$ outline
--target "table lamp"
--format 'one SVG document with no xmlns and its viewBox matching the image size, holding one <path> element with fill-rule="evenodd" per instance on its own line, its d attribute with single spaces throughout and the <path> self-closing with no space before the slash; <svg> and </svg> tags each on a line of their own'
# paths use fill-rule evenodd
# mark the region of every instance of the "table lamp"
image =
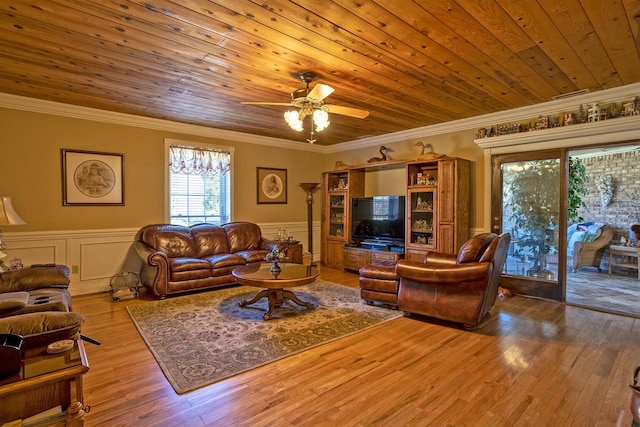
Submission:
<svg viewBox="0 0 640 427">
<path fill-rule="evenodd" d="M 0 197 L 0 226 L 7 225 L 24 225 L 25 223 L 15 211 L 12 205 L 11 198 L 6 196 L 2 196 L 4 197 Z M 1 258 L 5 256 L 4 250 L 6 249 L 6 245 L 3 243 L 2 238 L 3 233 L 0 228 L 0 272 L 7 270 Z"/>
</svg>

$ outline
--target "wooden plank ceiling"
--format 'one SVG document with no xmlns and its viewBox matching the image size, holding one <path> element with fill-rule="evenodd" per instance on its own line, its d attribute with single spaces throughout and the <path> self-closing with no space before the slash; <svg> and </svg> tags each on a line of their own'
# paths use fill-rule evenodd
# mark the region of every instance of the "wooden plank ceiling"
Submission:
<svg viewBox="0 0 640 427">
<path fill-rule="evenodd" d="M 3 0 L 0 4 L 0 92 L 108 110 L 306 142 L 309 123 L 302 134 L 291 130 L 282 119 L 286 107 L 241 105 L 241 101 L 290 102 L 290 93 L 305 86 L 295 75 L 310 70 L 320 75 L 316 80 L 336 89 L 325 101 L 331 104 L 370 110 L 370 116 L 364 120 L 330 113 L 331 126 L 316 136 L 317 144 L 328 145 L 549 101 L 554 96 L 586 89 L 594 91 L 640 82 L 640 0 L 254 0 L 72 0 L 38 1 Z"/>
</svg>

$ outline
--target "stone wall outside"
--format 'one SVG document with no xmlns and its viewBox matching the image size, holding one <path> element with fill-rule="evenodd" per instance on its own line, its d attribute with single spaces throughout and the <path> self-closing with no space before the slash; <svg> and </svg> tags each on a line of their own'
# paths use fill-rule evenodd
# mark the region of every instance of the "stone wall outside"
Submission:
<svg viewBox="0 0 640 427">
<path fill-rule="evenodd" d="M 640 149 L 631 151 L 591 157 L 582 159 L 589 179 L 586 185 L 588 193 L 583 199 L 588 207 L 578 210 L 584 220 L 609 224 L 614 230 L 614 236 L 612 243 L 620 243 L 620 236 L 630 237 L 630 226 L 640 222 Z M 597 183 L 602 175 L 612 175 L 614 187 L 612 199 L 606 207 L 601 207 L 600 194 Z"/>
</svg>

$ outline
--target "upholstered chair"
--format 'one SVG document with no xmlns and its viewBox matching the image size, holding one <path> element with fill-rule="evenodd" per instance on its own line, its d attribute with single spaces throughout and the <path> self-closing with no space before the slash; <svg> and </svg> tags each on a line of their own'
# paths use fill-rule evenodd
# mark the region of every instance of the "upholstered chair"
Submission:
<svg viewBox="0 0 640 427">
<path fill-rule="evenodd" d="M 473 237 L 463 244 L 457 255 L 431 251 L 427 253 L 423 262 L 400 260 L 396 266 L 396 273 L 399 277 L 398 306 L 407 316 L 412 313 L 463 324 L 466 330 L 475 330 L 494 304 L 498 292 L 498 288 L 511 237 L 509 233 L 504 233 L 499 236 L 492 233 L 485 233 Z"/>
</svg>

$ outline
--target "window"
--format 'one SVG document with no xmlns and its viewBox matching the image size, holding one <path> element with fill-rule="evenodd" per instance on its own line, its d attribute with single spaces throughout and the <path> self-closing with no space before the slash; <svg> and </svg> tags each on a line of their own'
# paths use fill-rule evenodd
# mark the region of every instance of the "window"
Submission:
<svg viewBox="0 0 640 427">
<path fill-rule="evenodd" d="M 168 144 L 169 158 L 168 177 L 169 199 L 168 206 L 170 223 L 178 225 L 190 225 L 202 223 L 222 224 L 231 221 L 231 181 L 232 151 L 230 147 L 188 146 L 174 141 Z"/>
</svg>

